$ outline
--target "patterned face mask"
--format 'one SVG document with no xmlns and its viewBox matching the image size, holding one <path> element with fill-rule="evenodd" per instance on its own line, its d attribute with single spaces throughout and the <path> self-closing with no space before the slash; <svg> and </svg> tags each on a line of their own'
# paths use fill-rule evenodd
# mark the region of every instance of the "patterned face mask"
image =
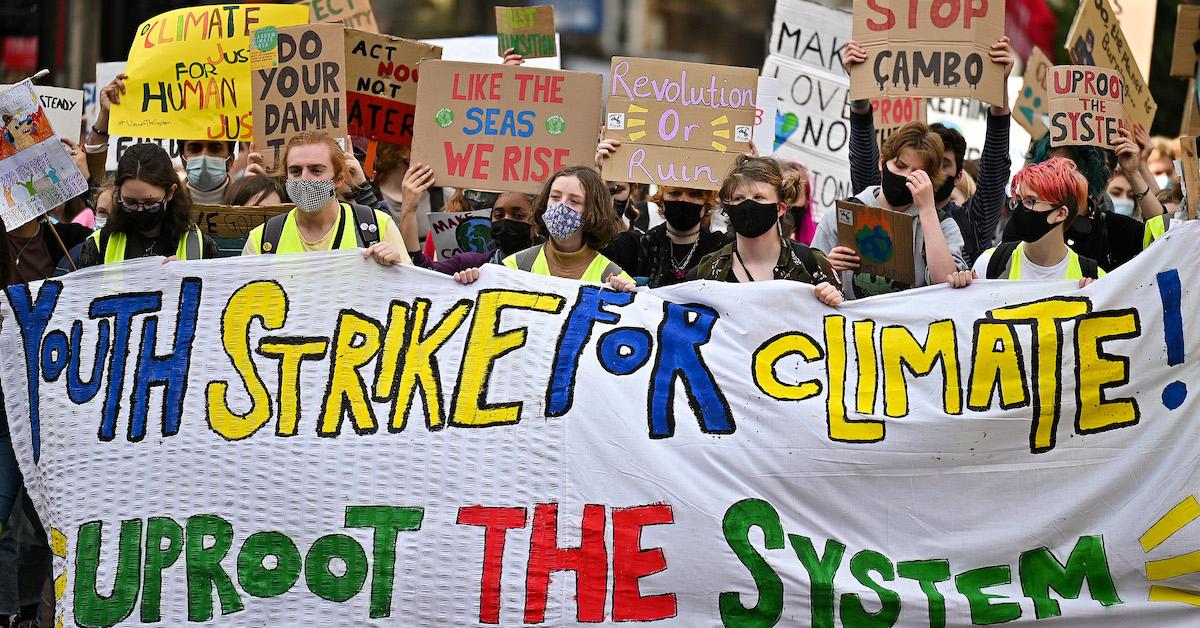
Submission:
<svg viewBox="0 0 1200 628">
<path fill-rule="evenodd" d="M 543 220 L 551 237 L 556 240 L 562 240 L 570 237 L 582 228 L 583 216 L 564 204 L 560 203 L 550 207 L 543 215 Z"/>
<path fill-rule="evenodd" d="M 315 213 L 325 206 L 335 195 L 335 186 L 332 180 L 288 179 L 286 183 L 286 189 L 289 199 L 302 211 L 308 213 Z"/>
</svg>

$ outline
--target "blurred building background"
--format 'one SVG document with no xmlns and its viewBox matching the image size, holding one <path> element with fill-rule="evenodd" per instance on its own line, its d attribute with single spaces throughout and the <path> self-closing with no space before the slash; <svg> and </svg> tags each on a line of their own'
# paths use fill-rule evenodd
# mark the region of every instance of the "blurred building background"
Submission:
<svg viewBox="0 0 1200 628">
<path fill-rule="evenodd" d="M 612 55 L 643 56 L 760 68 L 764 61 L 775 0 L 503 0 L 499 3 L 479 0 L 371 0 L 382 32 L 412 38 L 450 37 L 495 32 L 494 10 L 495 5 L 553 4 L 562 38 L 563 67 L 604 73 Z M 174 8 L 217 3 L 197 0 L 0 0 L 0 78 L 6 81 L 22 78 L 43 67 L 52 71 L 45 83 L 74 88 L 94 79 L 95 62 L 124 60 L 138 24 L 155 15 Z M 1059 62 L 1068 62 L 1062 45 L 1079 0 L 1007 0 L 1007 28 L 1019 56 L 1025 57 L 1034 43 L 1055 52 Z M 1182 0 L 1158 0 L 1150 84 L 1159 107 L 1155 133 L 1177 135 L 1187 85 L 1168 76 L 1177 8 Z M 1153 0 L 1110 0 L 1134 10 L 1151 6 Z M 815 0 L 821 4 L 850 11 L 852 0 Z"/>
</svg>

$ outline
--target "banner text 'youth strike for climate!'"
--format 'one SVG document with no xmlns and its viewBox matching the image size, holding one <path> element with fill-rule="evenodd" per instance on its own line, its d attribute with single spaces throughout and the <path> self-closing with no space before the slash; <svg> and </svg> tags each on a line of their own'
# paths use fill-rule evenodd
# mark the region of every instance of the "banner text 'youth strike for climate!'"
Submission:
<svg viewBox="0 0 1200 628">
<path fill-rule="evenodd" d="M 425 429 L 501 427 L 529 418 L 520 399 L 498 399 L 489 384 L 499 359 L 522 350 L 533 327 L 512 326 L 512 312 L 557 322 L 566 308 L 545 387 L 545 416 L 562 417 L 572 410 L 577 373 L 582 361 L 597 362 L 610 377 L 623 378 L 648 368 L 647 437 L 670 439 L 678 427 L 673 393 L 681 383 L 693 417 L 702 433 L 734 435 L 738 422 L 722 386 L 706 362 L 705 349 L 721 316 L 706 305 L 665 303 L 657 329 L 621 325 L 622 311 L 639 296 L 582 286 L 573 304 L 558 294 L 490 288 L 446 308 L 427 299 L 396 300 L 374 315 L 343 308 L 327 336 L 299 336 L 287 331 L 290 295 L 275 281 L 252 281 L 236 289 L 222 308 L 220 341 L 238 377 L 206 382 L 198 391 L 188 376 L 203 290 L 199 277 L 182 279 L 177 304 L 164 304 L 162 291 L 115 294 L 92 299 L 87 317 L 53 329 L 49 324 L 65 288 L 62 282 L 46 281 L 34 295 L 24 284 L 6 290 L 23 342 L 29 399 L 38 400 L 41 385 L 66 377 L 66 394 L 76 406 L 102 399 L 96 437 L 112 442 L 122 425 L 129 441 L 144 440 L 150 421 L 160 421 L 163 438 L 203 426 L 230 441 L 267 436 L 288 437 L 309 429 L 320 437 L 347 438 L 347 425 L 359 436 L 408 430 L 410 413 L 419 412 Z M 1088 297 L 1066 296 L 993 309 L 967 329 L 949 318 L 915 328 L 826 314 L 819 337 L 786 330 L 760 344 L 746 363 L 758 392 L 781 404 L 823 403 L 829 440 L 872 444 L 886 439 L 888 421 L 910 415 L 910 386 L 939 386 L 944 414 L 1025 409 L 1030 420 L 1029 447 L 1034 454 L 1053 450 L 1060 420 L 1073 421 L 1076 434 L 1089 434 L 1138 424 L 1140 412 L 1136 398 L 1114 398 L 1108 389 L 1129 382 L 1129 359 L 1105 344 L 1142 335 L 1137 309 L 1095 311 Z M 443 390 L 440 358 L 455 338 L 459 354 L 446 362 L 461 365 L 452 390 Z M 202 394 L 206 411 L 204 424 L 184 415 L 184 398 Z M 35 460 L 40 456 L 39 405 L 33 402 L 29 415 Z M 301 390 L 325 390 L 318 409 L 300 408 Z M 270 390 L 259 374 L 264 368 L 279 372 L 277 389 Z M 152 388 L 162 388 L 162 409 L 148 408 Z M 158 353 L 161 335 L 172 336 L 170 353 Z M 1073 367 L 1073 380 L 1064 385 L 1063 369 Z M 175 321 L 173 328 L 160 329 L 162 318 Z M 377 404 L 391 406 L 387 417 L 377 411 Z M 268 332 L 252 346 L 252 332 Z"/>
</svg>

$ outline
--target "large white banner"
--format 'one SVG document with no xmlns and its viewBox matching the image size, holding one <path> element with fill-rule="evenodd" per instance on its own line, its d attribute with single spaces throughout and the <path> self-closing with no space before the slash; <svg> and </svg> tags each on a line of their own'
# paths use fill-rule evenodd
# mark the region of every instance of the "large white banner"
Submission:
<svg viewBox="0 0 1200 628">
<path fill-rule="evenodd" d="M 14 444 L 29 492 L 51 534 L 62 625 L 378 626 L 565 625 L 635 621 L 672 626 L 964 626 L 1002 623 L 1103 628 L 1195 626 L 1200 615 L 1200 472 L 1200 280 L 1194 269 L 1200 226 L 1187 222 L 1110 276 L 1080 291 L 1073 282 L 979 282 L 961 291 L 933 287 L 826 308 L 806 285 L 783 281 L 743 285 L 702 282 L 631 294 L 489 266 L 473 287 L 411 267 L 383 268 L 353 252 L 170 263 L 147 259 L 8 290 L 0 311 L 0 368 Z"/>
</svg>

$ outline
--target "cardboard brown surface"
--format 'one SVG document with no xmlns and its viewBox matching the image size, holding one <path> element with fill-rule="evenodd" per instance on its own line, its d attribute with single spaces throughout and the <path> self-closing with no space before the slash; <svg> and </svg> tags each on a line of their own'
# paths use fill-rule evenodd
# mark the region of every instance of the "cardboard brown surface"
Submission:
<svg viewBox="0 0 1200 628">
<path fill-rule="evenodd" d="M 1179 140 L 1181 150 L 1180 159 L 1182 166 L 1182 175 L 1188 209 L 1188 218 L 1193 220 L 1197 218 L 1197 210 L 1200 206 L 1200 160 L 1197 155 L 1197 147 L 1196 136 L 1181 136 Z"/>
<path fill-rule="evenodd" d="M 1179 135 L 1194 136 L 1200 136 L 1200 106 L 1198 106 L 1196 94 L 1196 83 L 1194 78 L 1188 80 L 1188 92 L 1184 107 L 1184 116 L 1180 128 Z"/>
<path fill-rule="evenodd" d="M 1126 90 L 1123 103 L 1130 123 L 1140 123 L 1147 129 L 1151 129 L 1157 109 L 1157 105 L 1131 51 L 1109 0 L 1090 0 L 1082 2 L 1069 31 L 1065 46 L 1074 63 L 1080 65 L 1093 65 L 1118 71 L 1123 79 Z"/>
<path fill-rule="evenodd" d="M 294 205 L 264 206 L 237 206 L 193 204 L 193 215 L 197 225 L 204 234 L 213 237 L 244 238 L 255 228 L 265 223 L 268 219 L 291 210 Z"/>
<path fill-rule="evenodd" d="M 859 272 L 877 275 L 912 286 L 916 284 L 915 263 L 913 257 L 914 219 L 908 214 L 846 201 L 838 200 L 836 204 L 838 236 L 838 245 L 854 249 L 861 258 Z"/>
<path fill-rule="evenodd" d="M 310 23 L 319 23 L 326 22 L 343 24 L 350 28 L 378 34 L 379 29 L 369 0 L 301 0 L 295 3 L 310 7 Z"/>
<path fill-rule="evenodd" d="M 498 47 L 498 53 L 501 57 L 510 48 L 515 49 L 516 53 L 526 58 L 545 58 L 558 56 L 555 34 L 556 30 L 553 5 L 540 5 L 529 7 L 495 7 Z"/>
<path fill-rule="evenodd" d="M 423 59 L 439 59 L 443 53 L 440 47 L 412 40 L 348 29 L 345 34 L 346 79 L 348 112 L 347 119 L 350 134 L 402 145 L 411 145 L 419 74 L 419 62 Z"/>
<path fill-rule="evenodd" d="M 850 70 L 852 99 L 901 96 L 964 97 L 999 105 L 1005 103 L 1006 95 L 1003 66 L 990 62 L 990 48 L 1004 34 L 1005 2 L 1000 0 L 978 3 L 911 2 L 907 0 L 854 0 L 853 36 L 867 51 L 867 62 L 856 65 Z M 959 6 L 958 10 L 948 10 L 946 6 Z"/>
<path fill-rule="evenodd" d="M 1039 139 L 1048 132 L 1047 119 L 1049 112 L 1049 99 L 1046 87 L 1046 79 L 1050 68 L 1053 64 L 1047 56 L 1040 48 L 1034 47 L 1024 69 L 1023 85 L 1013 106 L 1013 117 L 1030 135 L 1034 139 Z"/>
<path fill-rule="evenodd" d="M 563 166 L 592 165 L 601 121 L 601 75 L 505 65 L 426 60 L 421 63 L 411 161 L 431 164 L 438 185 L 469 189 L 537 193 L 543 180 Z"/>
<path fill-rule="evenodd" d="M 266 168 L 273 167 L 283 146 L 290 137 L 304 130 L 322 130 L 334 137 L 344 137 L 347 133 L 347 123 L 344 27 L 339 24 L 309 24 L 278 29 L 278 66 L 252 71 L 253 101 L 253 134 L 256 151 L 262 154 Z"/>
<path fill-rule="evenodd" d="M 701 189 L 716 189 L 739 155 L 748 151 L 756 113 L 755 96 L 758 80 L 757 70 L 725 66 L 615 56 L 612 61 L 612 79 L 607 101 L 604 137 L 623 142 L 614 155 L 602 162 L 602 173 L 608 179 L 644 183 L 662 184 Z"/>
<path fill-rule="evenodd" d="M 895 97 L 893 98 L 875 98 L 871 100 L 873 117 L 878 143 L 882 144 L 894 131 L 911 122 L 927 122 L 928 103 L 924 98 Z"/>
<path fill-rule="evenodd" d="M 1200 6 L 1180 4 L 1178 8 L 1176 28 L 1173 43 L 1173 52 L 1170 73 L 1171 77 L 1182 78 L 1194 78 L 1196 74 L 1197 53 L 1196 45 L 1200 40 Z"/>
<path fill-rule="evenodd" d="M 1050 141 L 1051 146 L 1088 145 L 1111 149 L 1113 140 L 1119 139 L 1119 130 L 1127 126 L 1126 112 L 1122 104 L 1122 95 L 1127 88 L 1120 74 L 1114 70 L 1092 66 L 1075 65 L 1071 66 L 1051 66 L 1046 85 L 1049 91 Z"/>
</svg>

